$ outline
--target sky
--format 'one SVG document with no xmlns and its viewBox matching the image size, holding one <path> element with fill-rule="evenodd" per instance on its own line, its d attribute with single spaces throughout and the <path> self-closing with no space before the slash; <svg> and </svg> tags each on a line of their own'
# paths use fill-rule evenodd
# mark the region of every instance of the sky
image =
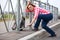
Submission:
<svg viewBox="0 0 60 40">
<path fill-rule="evenodd" d="M 60 0 L 50 0 L 48 1 L 50 5 L 52 5 L 56 7 L 58 7 L 58 8 L 60 12 Z M 47 2 L 47 0 L 40 0 L 43 2 Z"/>
<path fill-rule="evenodd" d="M 59 5 L 60 1 L 60 0 L 49 0 L 49 2 L 48 0 L 49 4 L 54 5 L 52 6 L 58 7 L 58 8 L 60 12 L 60 3 Z M 7 0 L 0 0 L 0 3 L 2 7 L 3 10 L 5 5 L 5 4 Z M 17 1 L 16 0 L 12 0 L 14 11 L 16 9 L 16 5 Z M 41 0 L 41 1 L 46 3 L 48 1 L 46 0 Z M 6 10 L 8 10 L 8 5 L 7 3 Z M 10 8 L 11 10 L 11 5 Z"/>
</svg>

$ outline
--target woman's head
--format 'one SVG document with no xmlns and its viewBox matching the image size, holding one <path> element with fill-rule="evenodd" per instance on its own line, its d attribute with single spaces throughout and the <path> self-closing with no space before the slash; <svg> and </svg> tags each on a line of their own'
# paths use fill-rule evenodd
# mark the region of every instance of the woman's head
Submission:
<svg viewBox="0 0 60 40">
<path fill-rule="evenodd" d="M 30 4 L 29 5 L 28 3 L 27 8 L 29 11 L 33 11 L 35 6 L 36 5 Z"/>
</svg>

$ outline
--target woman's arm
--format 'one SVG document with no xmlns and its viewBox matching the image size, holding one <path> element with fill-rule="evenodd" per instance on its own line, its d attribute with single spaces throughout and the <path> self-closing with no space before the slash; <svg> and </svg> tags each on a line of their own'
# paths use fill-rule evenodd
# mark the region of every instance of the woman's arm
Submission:
<svg viewBox="0 0 60 40">
<path fill-rule="evenodd" d="M 34 17 L 29 25 L 32 25 L 38 17 L 39 11 L 40 10 L 36 8 L 35 10 Z"/>
<path fill-rule="evenodd" d="M 35 22 L 36 18 L 33 18 L 30 24 L 31 25 Z"/>
<path fill-rule="evenodd" d="M 30 24 L 26 25 L 29 26 L 30 26 L 35 22 L 36 18 L 33 18 Z"/>
</svg>

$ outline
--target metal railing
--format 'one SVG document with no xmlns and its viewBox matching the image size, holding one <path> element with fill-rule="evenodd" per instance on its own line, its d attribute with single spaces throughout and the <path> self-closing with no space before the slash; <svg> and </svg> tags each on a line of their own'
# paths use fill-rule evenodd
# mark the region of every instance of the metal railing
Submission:
<svg viewBox="0 0 60 40">
<path fill-rule="evenodd" d="M 51 13 L 53 13 L 53 21 L 57 21 L 58 18 L 57 18 L 58 17 L 58 8 L 53 6 L 54 5 L 47 4 L 36 0 L 34 0 L 32 1 L 33 4 L 38 6 L 44 8 L 52 12 Z M 18 9 L 17 10 L 18 12 L 16 12 L 16 16 L 14 10 L 13 10 L 13 5 L 12 5 L 13 4 L 11 0 L 9 0 L 10 1 L 11 7 L 12 8 L 12 14 L 14 18 L 14 20 L 17 24 L 16 25 L 19 25 L 19 20 L 22 20 L 20 18 L 21 17 L 21 14 L 23 15 L 24 13 L 22 14 L 22 12 L 23 10 L 22 9 L 23 6 L 25 8 L 26 5 L 26 1 L 23 0 L 21 0 L 24 1 L 23 3 L 25 3 L 24 5 L 21 5 L 21 3 L 19 1 L 18 6 L 16 6 L 16 9 L 18 7 Z M 5 6 L 4 6 L 3 13 L 8 3 L 8 0 L 6 1 Z M 29 14 L 29 19 L 31 19 L 29 20 L 31 22 L 33 15 Z M 12 17 L 10 21 L 12 21 L 13 18 Z M 7 24 L 5 24 L 7 29 Z M 11 24 L 9 24 L 11 26 Z M 34 1 L 36 1 L 34 2 Z M 36 2 L 38 2 L 36 3 Z M 39 3 L 37 4 L 37 3 Z M 20 9 L 18 10 L 18 9 Z M 19 11 L 21 11 L 19 12 Z M 17 20 L 17 19 L 19 19 Z M 17 29 L 18 29 L 19 27 Z M 18 0 L 17 1 L 18 1 Z M 20 4 L 19 4 L 20 3 Z M 14 4 L 15 5 L 15 4 Z M 25 5 L 25 6 L 24 6 Z M 10 10 L 10 9 L 9 9 Z M 20 13 L 21 13 L 21 14 Z M 18 14 L 18 15 L 17 15 Z M 20 15 L 19 14 L 20 14 Z M 26 14 L 25 14 L 26 15 Z M 12 23 L 12 22 L 11 22 Z M 8 29 L 7 30 L 8 30 Z"/>
</svg>

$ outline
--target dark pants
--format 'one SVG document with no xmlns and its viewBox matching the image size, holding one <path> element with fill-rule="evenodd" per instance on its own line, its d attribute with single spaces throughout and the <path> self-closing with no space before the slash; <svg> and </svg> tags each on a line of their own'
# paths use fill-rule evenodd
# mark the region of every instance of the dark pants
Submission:
<svg viewBox="0 0 60 40">
<path fill-rule="evenodd" d="M 49 33 L 52 35 L 55 35 L 55 32 L 48 27 L 47 25 L 49 22 L 49 21 L 53 19 L 53 14 L 51 13 L 49 14 L 41 14 L 39 15 L 35 24 L 34 28 L 38 29 L 41 19 L 42 21 L 42 25 L 41 25 L 43 29 L 44 29 Z"/>
</svg>

